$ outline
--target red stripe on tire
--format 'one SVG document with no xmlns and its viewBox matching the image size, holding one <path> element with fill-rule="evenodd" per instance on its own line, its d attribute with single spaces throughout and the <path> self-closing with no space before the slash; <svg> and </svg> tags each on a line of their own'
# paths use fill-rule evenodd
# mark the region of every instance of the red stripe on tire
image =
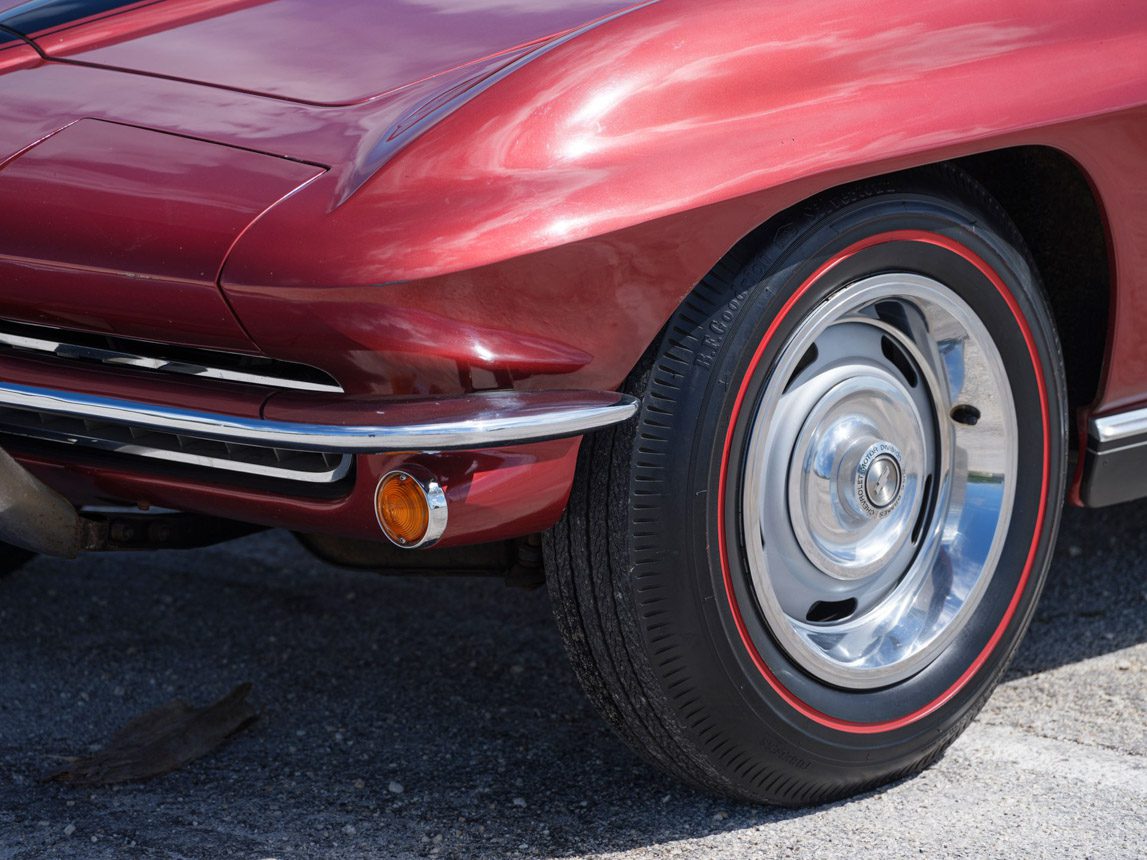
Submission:
<svg viewBox="0 0 1147 860">
<path fill-rule="evenodd" d="M 875 235 L 850 246 L 818 268 L 791 296 L 766 331 L 752 359 L 736 396 L 723 449 L 719 485 L 718 545 L 726 593 L 738 632 L 752 660 L 766 681 L 785 702 L 807 718 L 832 729 L 858 734 L 873 734 L 902 728 L 932 713 L 954 697 L 982 667 L 997 646 L 1016 611 L 1032 570 L 1045 517 L 1048 486 L 1050 478 L 1050 419 L 1045 379 L 1032 333 L 1011 292 L 986 262 L 968 248 L 944 236 L 924 231 L 904 230 Z M 775 333 L 800 298 L 824 275 L 845 260 L 863 250 L 879 244 L 900 241 L 921 242 L 944 248 L 959 255 L 975 266 L 996 288 L 1017 321 L 1026 342 L 1036 376 L 1042 415 L 1044 452 L 1041 493 L 1033 538 L 1020 580 L 1001 621 L 982 651 L 952 686 L 928 704 L 905 716 L 889 721 L 868 723 L 841 720 L 813 708 L 786 688 L 768 666 L 755 646 L 748 632 L 734 593 L 728 558 L 725 530 L 725 503 L 728 465 L 733 433 L 749 383 Z"/>
</svg>

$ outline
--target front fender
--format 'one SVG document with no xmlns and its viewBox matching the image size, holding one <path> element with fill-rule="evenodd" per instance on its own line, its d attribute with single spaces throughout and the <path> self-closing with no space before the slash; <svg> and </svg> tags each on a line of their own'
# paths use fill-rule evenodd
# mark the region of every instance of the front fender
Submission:
<svg viewBox="0 0 1147 860">
<path fill-rule="evenodd" d="M 683 297 L 724 252 L 751 229 L 799 200 L 839 183 L 1005 145 L 1037 142 L 1070 150 L 1088 168 L 1099 147 L 1075 125 L 1084 118 L 1145 103 L 1141 58 L 1147 51 L 1147 9 L 1123 3 L 1099 16 L 1086 0 L 1058 4 L 1054 14 L 1036 0 L 989 0 L 922 6 L 913 0 L 885 0 L 875 8 L 841 0 L 761 4 L 747 0 L 662 0 L 597 25 L 535 57 L 427 127 L 347 196 L 345 174 L 314 184 L 255 225 L 237 246 L 224 271 L 223 285 L 248 330 L 265 349 L 323 366 L 351 347 L 372 367 L 371 390 L 466 389 L 466 376 L 420 351 L 418 362 L 392 345 L 370 358 L 373 320 L 403 321 L 403 314 L 442 314 L 456 322 L 544 339 L 549 350 L 585 352 L 585 363 L 557 374 L 507 368 L 495 352 L 471 367 L 505 371 L 500 384 L 599 388 L 619 383 Z M 410 339 L 433 344 L 435 332 L 414 320 Z M 318 331 L 305 345 L 282 332 Z"/>
</svg>

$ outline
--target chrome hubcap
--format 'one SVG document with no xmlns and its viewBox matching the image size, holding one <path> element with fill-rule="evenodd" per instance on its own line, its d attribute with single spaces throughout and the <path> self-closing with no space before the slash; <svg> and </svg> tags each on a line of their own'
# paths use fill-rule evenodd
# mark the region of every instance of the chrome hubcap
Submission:
<svg viewBox="0 0 1147 860">
<path fill-rule="evenodd" d="M 745 547 L 754 593 L 766 624 L 791 658 L 816 678 L 846 688 L 871 688 L 901 681 L 927 666 L 967 623 L 992 577 L 1002 546 L 1013 500 L 1017 454 L 1016 417 L 1005 370 L 989 333 L 969 306 L 940 282 L 907 273 L 873 276 L 837 292 L 806 319 L 783 348 L 757 408 L 750 431 L 742 499 Z"/>
</svg>

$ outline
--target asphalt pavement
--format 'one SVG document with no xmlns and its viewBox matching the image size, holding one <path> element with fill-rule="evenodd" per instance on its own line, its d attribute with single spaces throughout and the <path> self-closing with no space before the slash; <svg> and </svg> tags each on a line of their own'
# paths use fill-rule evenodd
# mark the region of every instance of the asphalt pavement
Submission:
<svg viewBox="0 0 1147 860">
<path fill-rule="evenodd" d="M 183 858 L 626 857 L 1072 857 L 1147 857 L 1147 502 L 1101 511 L 1069 510 L 1039 615 L 1010 672 L 982 715 L 940 763 L 918 777 L 841 804 L 799 811 L 741 805 L 696 793 L 649 769 L 615 739 L 583 698 L 562 653 L 544 590 L 523 592 L 493 580 L 424 577 L 403 579 L 340 570 L 310 559 L 286 533 L 266 533 L 204 551 L 91 556 L 76 562 L 38 560 L 0 583 L 0 858 Z M 140 784 L 83 789 L 41 781 L 68 756 L 88 753 L 131 718 L 176 697 L 203 705 L 248 680 L 261 717 L 226 746 L 174 773 Z"/>
</svg>

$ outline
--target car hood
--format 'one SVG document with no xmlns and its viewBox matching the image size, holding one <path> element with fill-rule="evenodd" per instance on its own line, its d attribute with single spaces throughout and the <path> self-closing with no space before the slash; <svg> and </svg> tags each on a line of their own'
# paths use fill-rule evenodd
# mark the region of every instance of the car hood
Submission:
<svg viewBox="0 0 1147 860">
<path fill-rule="evenodd" d="M 0 0 L 0 25 L 34 40 L 48 56 L 133 72 L 168 77 L 312 104 L 333 105 L 358 103 L 452 69 L 554 37 L 638 4 L 616 0 L 315 0 L 53 0 L 34 0 L 16 5 Z"/>
</svg>

